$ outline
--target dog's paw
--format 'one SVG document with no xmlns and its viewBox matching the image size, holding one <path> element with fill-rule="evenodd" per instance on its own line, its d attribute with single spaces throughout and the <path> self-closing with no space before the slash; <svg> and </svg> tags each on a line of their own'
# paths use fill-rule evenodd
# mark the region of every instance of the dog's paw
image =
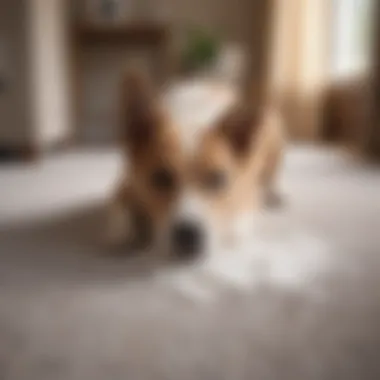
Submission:
<svg viewBox="0 0 380 380">
<path fill-rule="evenodd" d="M 270 190 L 266 192 L 265 197 L 265 206 L 268 208 L 273 209 L 277 209 L 281 208 L 285 205 L 285 201 L 283 195 L 277 191 L 271 190 Z"/>
</svg>

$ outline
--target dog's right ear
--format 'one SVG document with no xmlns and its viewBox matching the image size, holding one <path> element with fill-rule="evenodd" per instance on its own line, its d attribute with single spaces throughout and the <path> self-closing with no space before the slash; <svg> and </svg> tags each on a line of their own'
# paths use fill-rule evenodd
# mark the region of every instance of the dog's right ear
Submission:
<svg viewBox="0 0 380 380">
<path fill-rule="evenodd" d="M 137 151 L 143 147 L 155 137 L 160 121 L 160 112 L 156 95 L 152 85 L 146 76 L 142 72 L 135 69 L 128 69 L 124 75 L 122 86 L 122 102 L 121 106 L 122 112 L 122 127 L 123 139 L 128 150 Z"/>
</svg>

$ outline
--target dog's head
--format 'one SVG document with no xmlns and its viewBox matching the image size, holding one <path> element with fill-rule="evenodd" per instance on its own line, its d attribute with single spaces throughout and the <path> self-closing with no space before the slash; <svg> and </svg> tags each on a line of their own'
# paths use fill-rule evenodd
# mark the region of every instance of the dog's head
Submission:
<svg viewBox="0 0 380 380">
<path fill-rule="evenodd" d="M 251 210 L 252 192 L 255 179 L 249 169 L 252 151 L 256 141 L 258 125 L 256 118 L 247 109 L 237 108 L 229 111 L 211 126 L 201 131 L 187 132 L 184 140 L 181 127 L 175 124 L 145 77 L 138 73 L 129 73 L 125 78 L 123 86 L 124 140 L 130 169 L 129 176 L 130 184 L 140 203 L 149 216 L 157 238 L 164 242 L 171 252 L 184 256 L 195 256 L 210 248 L 210 245 L 222 242 L 222 236 L 226 236 L 239 217 Z M 185 140 L 192 139 L 191 143 Z"/>
</svg>

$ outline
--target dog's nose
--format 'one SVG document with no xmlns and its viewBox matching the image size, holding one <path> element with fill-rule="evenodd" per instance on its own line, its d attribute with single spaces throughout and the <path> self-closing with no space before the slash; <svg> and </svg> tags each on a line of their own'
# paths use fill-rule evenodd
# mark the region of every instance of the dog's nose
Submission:
<svg viewBox="0 0 380 380">
<path fill-rule="evenodd" d="M 204 239 L 203 231 L 199 225 L 193 222 L 182 222 L 175 225 L 172 232 L 172 239 L 173 247 L 175 251 L 176 255 L 182 258 L 189 259 L 194 257 L 201 253 L 202 249 L 203 249 Z"/>
</svg>

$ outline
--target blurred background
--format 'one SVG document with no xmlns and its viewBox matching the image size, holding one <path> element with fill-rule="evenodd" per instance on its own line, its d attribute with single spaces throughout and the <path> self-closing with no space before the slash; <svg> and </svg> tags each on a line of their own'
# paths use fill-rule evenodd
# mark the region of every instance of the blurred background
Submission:
<svg viewBox="0 0 380 380">
<path fill-rule="evenodd" d="M 138 60 L 158 81 L 178 84 L 191 77 L 205 91 L 216 85 L 227 91 L 241 90 L 250 97 L 253 107 L 273 97 L 283 109 L 290 137 L 302 141 L 347 143 L 376 155 L 377 144 L 374 122 L 376 116 L 369 113 L 376 109 L 377 63 L 376 2 L 368 0 L 281 1 L 277 0 L 259 1 L 240 0 L 238 5 L 229 0 L 215 1 L 125 0 L 103 0 L 73 1 L 55 0 L 11 1 L 3 0 L 1 4 L 0 69 L 0 150 L 5 154 L 36 156 L 53 147 L 87 143 L 104 143 L 114 140 L 120 111 L 118 99 L 120 76 L 128 62 Z"/>
<path fill-rule="evenodd" d="M 103 379 L 270 379 L 367 380 L 380 378 L 380 259 L 380 172 L 376 162 L 380 157 L 380 2 L 370 0 L 0 0 L 0 380 Z M 209 267 L 187 271 L 174 268 L 157 268 L 142 257 L 111 257 L 104 247 L 105 207 L 120 169 L 119 133 L 121 109 L 120 86 L 124 68 L 132 63 L 143 67 L 166 92 L 169 108 L 182 127 L 191 129 L 215 117 L 241 94 L 253 108 L 275 103 L 282 112 L 289 141 L 280 182 L 285 201 L 281 210 L 263 212 L 254 240 L 254 255 L 221 257 Z"/>
</svg>

